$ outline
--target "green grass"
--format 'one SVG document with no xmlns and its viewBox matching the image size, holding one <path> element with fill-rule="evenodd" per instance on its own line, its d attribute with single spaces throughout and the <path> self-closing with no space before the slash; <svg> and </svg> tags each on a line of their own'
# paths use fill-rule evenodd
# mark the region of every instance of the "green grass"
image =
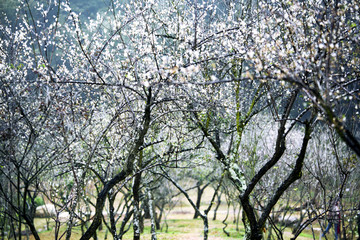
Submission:
<svg viewBox="0 0 360 240">
<path fill-rule="evenodd" d="M 193 213 L 191 207 L 184 205 L 175 207 L 171 213 L 167 216 L 168 220 L 166 222 L 168 227 L 166 232 L 165 220 L 161 222 L 162 226 L 162 230 L 157 230 L 157 238 L 160 240 L 174 240 L 187 239 L 191 240 L 198 239 L 203 239 L 203 222 L 201 218 L 196 219 L 192 219 Z M 209 216 L 209 240 L 229 240 L 242 239 L 244 235 L 244 230 L 241 224 L 239 226 L 240 230 L 236 230 L 236 224 L 233 223 L 233 217 L 231 213 L 228 217 L 226 231 L 230 234 L 229 238 L 224 232 L 223 229 L 225 225 L 222 222 L 226 215 L 226 206 L 222 206 L 218 214 L 218 220 L 213 221 L 211 216 Z M 39 233 L 41 240 L 50 240 L 54 239 L 54 222 L 50 223 L 51 230 L 44 230 Z M 151 235 L 150 220 L 145 220 L 144 227 L 144 231 L 141 235 L 141 240 L 151 240 Z M 107 234 L 107 239 L 112 239 L 112 235 L 106 230 L 106 226 L 103 225 L 103 230 L 98 231 L 98 239 L 105 239 L 105 235 Z M 298 238 L 300 240 L 308 240 L 313 239 L 311 230 L 304 230 Z M 82 235 L 80 227 L 73 227 L 71 240 L 78 240 Z M 44 229 L 44 225 L 46 224 L 46 219 L 36 219 L 35 224 L 37 229 Z M 126 240 L 133 238 L 132 226 L 129 231 L 124 235 L 123 239 Z M 284 239 L 290 239 L 292 236 L 290 228 L 286 228 L 284 235 Z M 66 225 L 64 222 L 60 230 L 60 234 L 66 230 Z M 314 233 L 317 239 L 320 233 L 318 231 Z M 314 227 L 319 228 L 318 224 L 314 222 Z"/>
<path fill-rule="evenodd" d="M 184 239 L 191 237 L 192 238 L 203 239 L 203 223 L 202 219 L 171 219 L 167 220 L 168 228 L 166 232 L 165 221 L 162 222 L 162 230 L 157 230 L 157 238 L 161 240 L 162 239 L 167 239 L 171 240 Z M 229 238 L 223 231 L 224 226 L 222 222 L 218 220 L 214 221 L 209 220 L 209 235 L 210 239 L 226 239 L 230 240 L 242 238 L 244 234 L 243 228 L 239 230 L 241 231 L 236 231 L 236 226 L 232 223 L 228 223 L 226 231 L 230 233 Z M 52 229 L 43 231 L 39 233 L 41 240 L 49 240 L 53 239 L 54 235 L 54 225 L 53 223 L 49 225 L 53 228 Z M 151 239 L 151 229 L 149 220 L 146 220 L 144 225 L 144 230 L 140 238 L 146 240 Z M 72 235 L 71 240 L 79 239 L 81 235 L 81 231 L 80 227 L 74 227 L 72 231 Z M 106 229 L 105 225 L 103 225 L 103 230 L 98 231 L 98 239 L 105 239 Z M 132 239 L 133 235 L 133 230 L 132 228 L 124 235 L 123 239 Z M 38 226 L 42 226 L 46 223 L 46 219 L 36 219 L 35 223 Z M 66 226 L 64 224 L 60 230 L 61 234 L 66 230 Z M 107 232 L 108 239 L 112 239 L 111 233 Z"/>
<path fill-rule="evenodd" d="M 203 239 L 203 221 L 200 219 L 171 219 L 167 220 L 168 228 L 166 232 L 164 222 L 162 222 L 163 229 L 157 231 L 157 238 L 160 240 L 200 239 Z M 223 231 L 224 224 L 219 220 L 213 221 L 209 220 L 209 240 L 215 239 L 218 240 L 222 239 L 229 240 L 242 239 L 244 235 L 244 230 L 241 225 L 239 231 L 236 230 L 236 225 L 231 222 L 227 223 L 226 231 L 230 234 L 229 238 Z M 140 235 L 142 240 L 151 240 L 151 229 L 149 220 L 145 220 L 144 232 Z M 39 233 L 41 240 L 52 240 L 54 237 L 54 229 L 53 229 L 43 231 Z M 72 235 L 71 239 L 74 240 L 78 239 L 82 236 L 80 227 L 74 227 L 72 231 Z M 305 230 L 298 239 L 302 240 L 313 239 L 311 230 Z M 105 239 L 106 229 L 105 225 L 103 225 L 103 230 L 99 231 L 97 235 L 99 240 L 101 239 Z M 123 240 L 133 239 L 133 231 L 132 228 L 124 235 Z M 36 219 L 36 225 L 46 223 L 46 219 Z M 64 224 L 59 232 L 63 233 L 67 227 Z M 107 239 L 112 239 L 112 235 L 108 231 L 107 235 Z M 288 239 L 290 235 L 285 235 L 283 239 Z M 286 228 L 286 232 L 289 234 L 291 230 Z M 320 233 L 316 232 L 315 236 L 318 237 Z M 49 225 L 53 227 L 55 225 L 51 224 Z"/>
<path fill-rule="evenodd" d="M 313 238 L 313 235 L 310 233 L 303 232 L 298 236 L 309 238 Z"/>
</svg>

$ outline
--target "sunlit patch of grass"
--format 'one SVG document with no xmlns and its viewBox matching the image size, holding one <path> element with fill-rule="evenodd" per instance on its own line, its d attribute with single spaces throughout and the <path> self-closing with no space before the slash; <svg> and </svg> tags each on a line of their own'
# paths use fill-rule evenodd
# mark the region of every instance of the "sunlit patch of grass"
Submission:
<svg viewBox="0 0 360 240">
<path fill-rule="evenodd" d="M 215 229 L 211 229 L 209 234 L 210 236 L 226 238 L 226 237 L 237 238 L 242 238 L 244 236 L 244 232 L 240 230 L 241 231 L 236 231 L 236 229 L 234 228 L 227 228 L 226 230 L 229 234 L 229 236 L 226 235 L 222 228 L 213 228 Z"/>
<path fill-rule="evenodd" d="M 313 238 L 313 235 L 309 233 L 306 233 L 302 232 L 302 234 L 301 232 L 299 236 L 309 238 Z"/>
</svg>

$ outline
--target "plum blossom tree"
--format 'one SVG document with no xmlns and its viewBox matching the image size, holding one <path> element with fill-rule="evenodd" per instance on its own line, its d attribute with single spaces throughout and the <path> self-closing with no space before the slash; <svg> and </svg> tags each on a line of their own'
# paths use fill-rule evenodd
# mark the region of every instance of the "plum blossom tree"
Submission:
<svg viewBox="0 0 360 240">
<path fill-rule="evenodd" d="M 90 216 L 81 216 L 79 208 L 95 200 L 91 224 L 80 239 L 96 238 L 96 232 L 104 219 L 103 210 L 115 191 L 132 182 L 132 201 L 134 239 L 140 239 L 139 222 L 141 201 L 146 201 L 140 194 L 148 173 L 159 166 L 163 169 L 189 165 L 197 153 L 206 154 L 217 160 L 237 190 L 243 208 L 247 239 L 261 239 L 264 226 L 273 208 L 290 185 L 300 178 L 315 119 L 326 122 L 359 157 L 360 152 L 358 133 L 350 130 L 350 124 L 358 123 L 359 93 L 359 5 L 358 1 L 337 0 L 321 1 L 229 1 L 201 0 L 197 1 L 169 0 L 113 1 L 93 18 L 86 19 L 67 1 L 45 1 L 36 3 L 26 0 L 20 2 L 15 22 L 1 22 L 0 62 L 1 100 L 1 156 L 9 161 L 2 163 L 1 176 L 11 187 L 9 192 L 1 191 L 1 199 L 19 214 L 15 220 L 20 232 L 23 218 L 37 239 L 31 216 L 35 196 L 41 190 L 59 209 L 70 212 L 65 238 L 69 239 L 77 220 L 88 223 Z M 61 201 L 55 185 L 38 184 L 45 175 L 55 182 L 65 175 L 72 183 L 68 195 Z M 264 129 L 268 122 L 274 123 L 273 144 L 254 144 L 251 136 Z M 93 199 L 80 196 L 90 194 L 83 189 L 91 184 L 97 191 Z M 265 179 L 274 184 L 273 192 L 264 193 Z M 281 178 L 275 179 L 277 166 L 283 164 Z M 267 194 L 267 201 L 258 201 L 255 193 Z M 302 140 L 292 146 L 291 140 L 298 139 L 300 131 Z M 118 238 L 113 222 L 111 228 L 114 238 Z"/>
</svg>

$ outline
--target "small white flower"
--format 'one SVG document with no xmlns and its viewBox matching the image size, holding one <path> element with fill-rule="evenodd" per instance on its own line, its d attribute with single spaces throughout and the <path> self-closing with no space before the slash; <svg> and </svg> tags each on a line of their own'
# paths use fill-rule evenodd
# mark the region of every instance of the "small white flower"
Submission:
<svg viewBox="0 0 360 240">
<path fill-rule="evenodd" d="M 143 86 L 148 87 L 150 87 L 150 83 L 148 81 L 144 81 L 142 82 Z"/>
<path fill-rule="evenodd" d="M 213 81 L 216 81 L 218 78 L 214 75 L 213 75 L 209 78 Z"/>
</svg>

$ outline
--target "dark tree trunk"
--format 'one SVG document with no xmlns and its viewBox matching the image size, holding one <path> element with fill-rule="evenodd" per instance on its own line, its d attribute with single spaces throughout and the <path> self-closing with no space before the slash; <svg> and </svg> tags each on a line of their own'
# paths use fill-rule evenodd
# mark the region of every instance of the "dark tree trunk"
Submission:
<svg viewBox="0 0 360 240">
<path fill-rule="evenodd" d="M 214 210 L 214 213 L 213 220 L 216 220 L 217 212 L 218 209 L 221 204 L 221 200 L 222 192 L 219 193 L 221 194 L 217 194 L 217 204 Z"/>
<path fill-rule="evenodd" d="M 140 199 L 140 191 L 141 177 L 141 173 L 139 173 L 135 175 L 135 176 L 133 184 L 133 207 L 134 211 L 133 220 L 133 231 L 134 229 L 133 235 L 133 239 L 136 240 L 140 240 L 141 228 L 141 218 Z"/>
<path fill-rule="evenodd" d="M 140 226 L 140 217 L 139 202 L 135 198 L 134 196 L 133 209 L 134 207 L 133 216 L 133 240 L 139 240 L 140 238 L 140 231 L 141 233 Z"/>
<path fill-rule="evenodd" d="M 197 198 L 195 206 L 198 208 L 196 209 L 200 209 L 202 195 L 203 195 L 205 189 L 210 185 L 212 181 L 210 181 L 201 188 L 201 185 L 202 181 L 198 181 L 200 182 L 197 182 L 197 187 L 196 185 L 197 191 Z M 199 212 L 195 211 L 195 213 L 193 219 L 195 219 L 199 217 Z"/>
<path fill-rule="evenodd" d="M 155 222 L 156 226 L 156 230 L 160 230 L 161 228 L 161 226 L 160 225 L 163 212 L 164 208 L 165 205 L 163 203 L 161 206 L 157 205 L 156 206 L 159 210 L 159 214 L 157 214 L 156 210 L 155 212 L 155 207 L 154 210 Z"/>
<path fill-rule="evenodd" d="M 200 209 L 201 199 L 203 193 L 203 189 L 201 189 L 200 184 L 199 186 L 199 182 L 198 185 L 196 187 L 197 191 L 197 195 L 196 204 L 195 204 L 197 209 Z M 193 217 L 193 219 L 195 219 L 199 217 L 199 215 L 198 211 L 195 211 L 195 213 Z"/>
<path fill-rule="evenodd" d="M 88 240 L 93 236 L 100 225 L 102 221 L 102 213 L 107 195 L 111 188 L 115 186 L 118 183 L 123 180 L 127 177 L 129 173 L 127 171 L 123 170 L 107 183 L 105 185 L 103 189 L 99 194 L 97 198 L 97 200 L 95 208 L 95 214 L 93 218 L 93 222 L 92 223 L 85 233 L 81 238 L 81 240 Z"/>
<path fill-rule="evenodd" d="M 151 219 L 150 207 L 148 203 L 149 202 L 143 202 L 143 203 L 142 207 L 143 205 L 144 215 L 144 219 Z"/>
<path fill-rule="evenodd" d="M 29 218 L 29 216 L 28 215 L 24 215 L 24 218 L 26 222 L 30 229 L 30 230 L 33 235 L 33 236 L 36 240 L 40 240 L 40 238 L 35 227 L 33 223 L 33 220 Z"/>
<path fill-rule="evenodd" d="M 114 211 L 115 211 L 114 207 L 114 203 L 116 194 L 112 195 L 114 196 L 108 196 L 109 202 L 109 207 L 110 227 L 110 231 L 114 239 L 115 239 L 119 238 L 117 236 L 116 228 L 115 215 Z"/>
</svg>

